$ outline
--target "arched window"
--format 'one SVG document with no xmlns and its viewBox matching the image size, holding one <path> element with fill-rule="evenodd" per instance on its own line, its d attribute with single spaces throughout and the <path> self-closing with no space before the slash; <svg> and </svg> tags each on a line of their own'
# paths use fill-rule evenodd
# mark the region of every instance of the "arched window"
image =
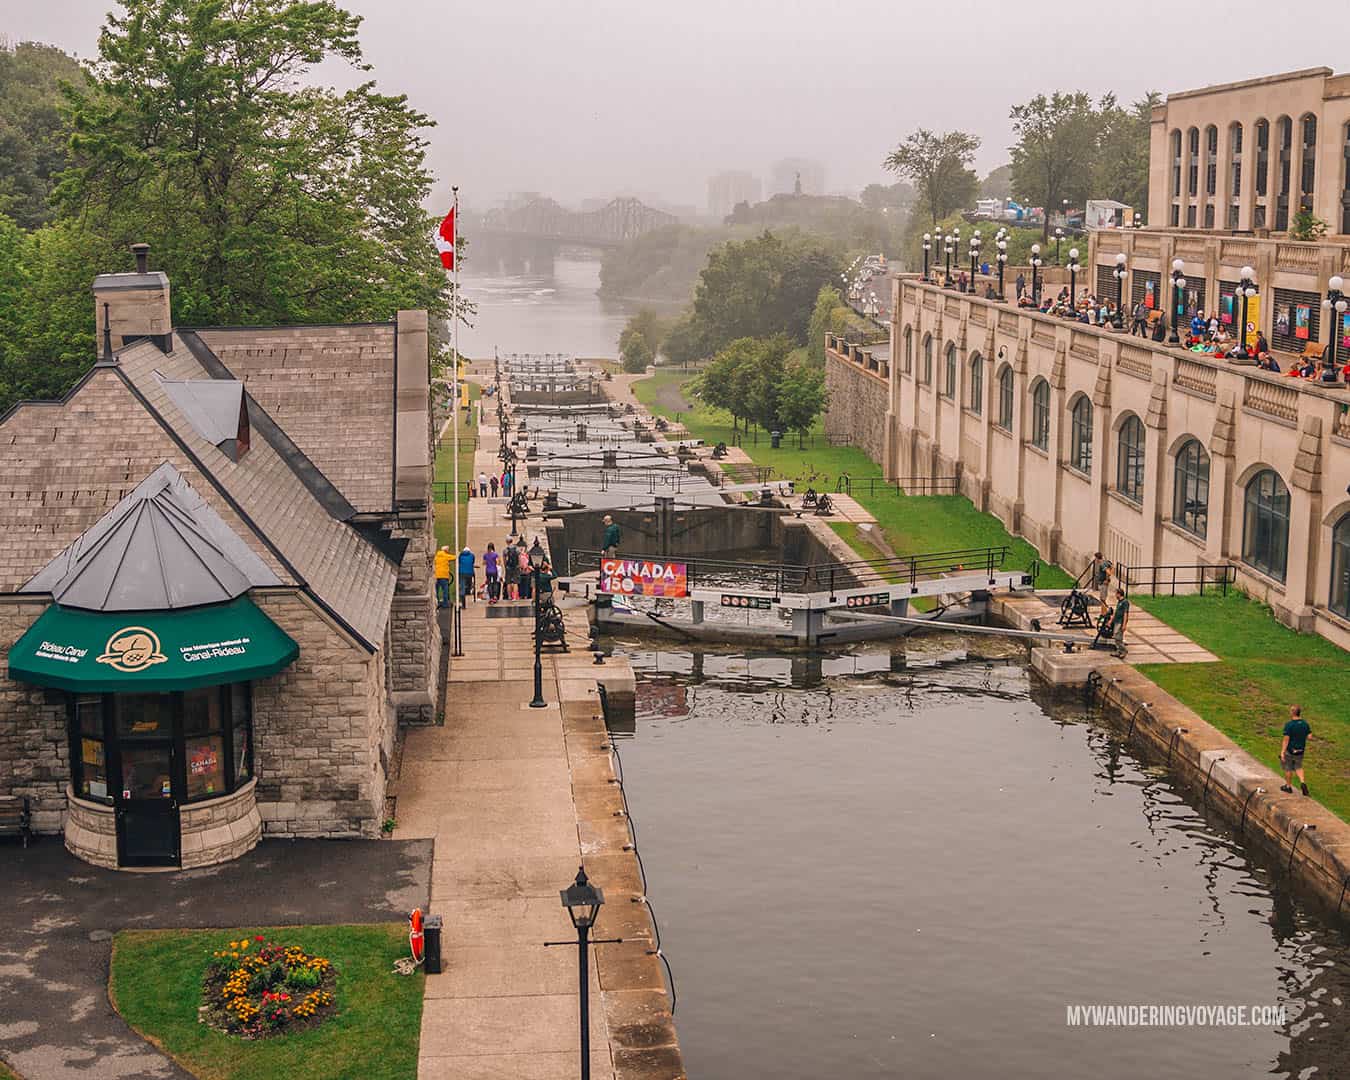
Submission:
<svg viewBox="0 0 1350 1080">
<path fill-rule="evenodd" d="M 1005 364 L 998 375 L 998 385 L 999 401 L 997 425 L 1001 428 L 1011 432 L 1013 423 L 1014 393 L 1014 378 L 1012 369 L 1010 365 Z"/>
<path fill-rule="evenodd" d="M 1039 378 L 1032 387 L 1032 444 L 1042 450 L 1048 450 L 1050 426 L 1050 386 L 1044 378 Z"/>
<path fill-rule="evenodd" d="M 1143 425 L 1137 416 L 1130 415 L 1120 427 L 1118 437 L 1117 488 L 1120 494 L 1135 503 L 1142 503 L 1144 485 L 1145 447 L 1145 435 Z"/>
<path fill-rule="evenodd" d="M 1332 572 L 1329 605 L 1332 610 L 1346 618 L 1350 618 L 1350 513 L 1346 513 L 1335 526 L 1332 537 Z"/>
<path fill-rule="evenodd" d="M 924 337 L 923 350 L 924 351 L 923 362 L 922 382 L 925 384 L 931 384 L 932 379 L 933 357 L 933 339 L 931 334 Z"/>
<path fill-rule="evenodd" d="M 946 350 L 945 359 L 945 368 L 944 391 L 945 396 L 955 399 L 957 391 L 957 365 L 956 348 L 954 344 L 949 343 Z"/>
<path fill-rule="evenodd" d="M 1301 202 L 1311 207 L 1315 188 L 1315 175 L 1317 132 L 1317 118 L 1311 114 L 1306 114 L 1302 119 L 1301 124 L 1302 142 L 1301 140 L 1300 182 Z"/>
<path fill-rule="evenodd" d="M 1175 457 L 1174 480 L 1174 492 L 1172 518 L 1175 524 L 1201 538 L 1206 537 L 1209 485 L 1210 460 L 1208 455 L 1197 439 L 1190 439 L 1180 447 Z"/>
<path fill-rule="evenodd" d="M 1199 188 L 1200 134 L 1198 128 L 1192 126 L 1188 131 L 1187 139 L 1188 149 L 1188 170 L 1187 191 L 1189 196 L 1194 197 L 1198 195 Z"/>
<path fill-rule="evenodd" d="M 1092 466 L 1092 435 L 1093 413 L 1092 404 L 1086 395 L 1080 395 L 1072 407 L 1071 425 L 1070 462 L 1072 467 L 1085 474 L 1090 474 Z"/>
<path fill-rule="evenodd" d="M 982 414 L 983 383 L 983 376 L 984 362 L 979 353 L 975 353 L 969 361 L 970 380 L 969 387 L 969 408 L 976 415 Z"/>
<path fill-rule="evenodd" d="M 1173 129 L 1170 138 L 1172 167 L 1171 172 L 1171 187 L 1170 196 L 1174 201 L 1180 198 L 1182 182 L 1182 135 L 1180 129 Z"/>
<path fill-rule="evenodd" d="M 1256 569 L 1279 581 L 1284 581 L 1287 567 L 1290 496 L 1288 490 L 1281 478 L 1272 470 L 1266 469 L 1256 474 L 1247 484 L 1245 495 L 1243 539 L 1243 560 Z"/>
<path fill-rule="evenodd" d="M 903 351 L 903 371 L 908 374 L 912 372 L 913 331 L 911 327 L 906 327 L 904 334 Z"/>
</svg>

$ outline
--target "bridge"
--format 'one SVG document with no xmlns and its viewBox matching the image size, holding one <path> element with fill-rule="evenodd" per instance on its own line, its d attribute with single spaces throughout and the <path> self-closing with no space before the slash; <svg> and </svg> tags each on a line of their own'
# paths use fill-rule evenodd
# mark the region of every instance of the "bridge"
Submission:
<svg viewBox="0 0 1350 1080">
<path fill-rule="evenodd" d="M 570 211 L 550 198 L 538 197 L 517 206 L 492 210 L 482 217 L 476 236 L 500 239 L 518 238 L 526 240 L 591 247 L 616 247 L 640 235 L 677 223 L 675 215 L 650 208 L 635 198 L 616 198 L 600 209 L 587 212 Z"/>
</svg>

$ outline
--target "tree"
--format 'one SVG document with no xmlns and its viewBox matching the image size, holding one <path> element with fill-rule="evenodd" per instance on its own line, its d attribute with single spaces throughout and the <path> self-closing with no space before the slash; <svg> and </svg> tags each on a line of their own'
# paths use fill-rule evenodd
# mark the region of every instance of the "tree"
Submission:
<svg viewBox="0 0 1350 1080">
<path fill-rule="evenodd" d="M 825 333 L 833 331 L 836 321 L 836 313 L 846 309 L 841 293 L 832 285 L 822 286 L 817 296 L 810 320 L 806 346 L 807 354 L 811 361 L 823 367 L 825 361 L 824 346 Z"/>
<path fill-rule="evenodd" d="M 292 323 L 387 319 L 400 307 L 427 307 L 434 318 L 449 313 L 448 284 L 432 247 L 432 225 L 422 207 L 431 187 L 420 130 L 433 123 L 399 96 L 382 95 L 367 81 L 344 93 L 314 84 L 307 75 L 320 61 L 344 61 L 364 71 L 356 17 L 327 0 L 124 0 L 124 13 L 109 15 L 91 71 L 93 85 L 69 91 L 72 163 L 54 193 L 64 217 L 83 222 L 118 249 L 134 239 L 150 241 L 157 264 L 172 276 L 175 320 L 186 323 Z"/>
<path fill-rule="evenodd" d="M 795 359 L 786 366 L 778 387 L 779 430 L 807 433 L 829 401 L 825 385 L 824 371 L 801 359 Z"/>
<path fill-rule="evenodd" d="M 623 371 L 630 373 L 643 373 L 655 357 L 655 351 L 649 340 L 642 331 L 630 324 L 622 333 L 619 340 L 619 345 Z"/>
<path fill-rule="evenodd" d="M 1014 197 L 1029 204 L 1043 207 L 1046 213 L 1041 236 L 1049 238 L 1049 215 L 1060 210 L 1066 198 L 1071 205 L 1081 205 L 1090 194 L 1101 120 L 1088 95 L 1082 92 L 1064 93 L 1056 91 L 1050 98 L 1041 93 L 1025 104 L 1014 106 L 1011 111 L 1012 126 L 1018 141 L 1011 149 L 1012 186 Z"/>
<path fill-rule="evenodd" d="M 1161 102 L 1161 93 L 1151 90 L 1141 99 L 1124 108 L 1118 105 L 1113 95 L 1105 95 L 1100 102 L 1098 146 L 1093 176 L 1093 196 L 1115 199 L 1132 207 L 1143 215 L 1147 215 L 1150 136 L 1152 109 Z"/>
<path fill-rule="evenodd" d="M 740 419 L 750 416 L 750 375 L 759 351 L 759 341 L 750 337 L 743 337 L 730 342 L 716 353 L 692 388 L 699 398 L 712 407 L 724 409 L 732 415 L 734 429 Z"/>
<path fill-rule="evenodd" d="M 954 210 L 970 205 L 978 185 L 976 175 L 969 167 L 980 144 L 979 137 L 955 130 L 939 135 L 926 129 L 921 129 L 911 134 L 892 151 L 883 162 L 885 168 L 913 182 L 919 203 L 933 224 Z"/>
<path fill-rule="evenodd" d="M 672 324 L 661 345 L 661 351 L 670 363 L 687 367 L 689 363 L 698 361 L 707 355 L 691 310 L 686 310 Z"/>
<path fill-rule="evenodd" d="M 993 170 L 981 181 L 980 190 L 980 198 L 1006 200 L 1011 194 L 1011 165 L 1005 164 Z"/>
<path fill-rule="evenodd" d="M 77 60 L 54 47 L 26 41 L 10 49 L 0 42 L 0 212 L 9 215 L 22 228 L 31 229 L 47 221 L 52 214 L 49 197 L 58 175 L 66 166 L 68 158 L 68 134 L 61 112 L 61 83 L 85 84 L 85 75 Z"/>
</svg>

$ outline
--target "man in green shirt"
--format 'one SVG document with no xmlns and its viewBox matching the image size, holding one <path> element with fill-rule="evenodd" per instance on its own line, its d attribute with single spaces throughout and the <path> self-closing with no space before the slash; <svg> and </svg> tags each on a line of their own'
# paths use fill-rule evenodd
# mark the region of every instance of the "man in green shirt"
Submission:
<svg viewBox="0 0 1350 1080">
<path fill-rule="evenodd" d="M 1291 793 L 1293 776 L 1297 775 L 1303 796 L 1307 796 L 1309 792 L 1304 773 L 1304 754 L 1311 727 L 1301 716 L 1301 706 L 1293 705 L 1290 709 L 1290 720 L 1284 725 L 1281 749 L 1281 761 L 1285 774 L 1286 783 L 1281 787 L 1282 792 Z"/>
<path fill-rule="evenodd" d="M 606 558 L 613 558 L 617 554 L 617 550 L 622 538 L 621 527 L 614 522 L 611 516 L 607 514 L 603 517 L 604 529 L 602 544 L 603 553 Z"/>
</svg>

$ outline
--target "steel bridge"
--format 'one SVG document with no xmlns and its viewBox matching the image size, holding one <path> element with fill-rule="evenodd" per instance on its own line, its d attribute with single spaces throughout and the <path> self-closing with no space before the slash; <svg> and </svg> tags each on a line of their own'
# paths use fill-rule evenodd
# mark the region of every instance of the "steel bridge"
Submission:
<svg viewBox="0 0 1350 1080">
<path fill-rule="evenodd" d="M 484 215 L 478 230 L 480 235 L 502 237 L 517 237 L 594 247 L 613 247 L 651 231 L 678 223 L 676 216 L 649 207 L 635 198 L 616 198 L 600 209 L 588 212 L 571 211 L 549 198 L 539 197 L 514 207 L 495 209 Z"/>
</svg>

